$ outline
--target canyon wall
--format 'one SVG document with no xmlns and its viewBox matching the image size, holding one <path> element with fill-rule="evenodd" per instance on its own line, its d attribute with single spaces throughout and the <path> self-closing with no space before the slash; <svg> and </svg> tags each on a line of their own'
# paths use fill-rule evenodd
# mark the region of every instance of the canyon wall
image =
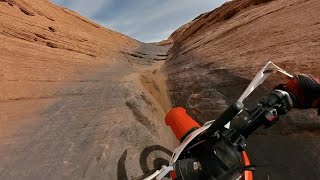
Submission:
<svg viewBox="0 0 320 180">
<path fill-rule="evenodd" d="M 170 106 L 165 90 L 164 79 L 158 70 L 166 56 L 167 48 L 139 42 L 129 37 L 105 28 L 89 20 L 70 10 L 55 5 L 45 0 L 0 0 L 0 179 L 117 179 L 142 178 L 168 161 L 171 152 L 177 143 L 170 129 L 166 127 L 163 120 L 166 112 Z"/>
<path fill-rule="evenodd" d="M 174 42 L 163 70 L 167 73 L 169 94 L 172 104 L 186 108 L 189 114 L 200 123 L 214 119 L 233 102 L 237 100 L 254 76 L 269 60 L 293 74 L 302 73 L 309 73 L 316 76 L 320 76 L 320 19 L 319 4 L 317 0 L 294 0 L 290 1 L 274 0 L 233 0 L 212 11 L 201 15 L 191 22 L 178 29 L 169 39 Z M 319 140 L 320 120 L 315 111 L 295 110 L 287 116 L 282 117 L 277 125 L 267 130 L 260 130 L 253 136 L 249 138 L 248 147 L 253 163 L 258 166 L 256 174 L 257 179 L 316 179 L 319 174 Z M 269 80 L 255 92 L 251 100 L 257 100 L 270 92 L 274 86 L 287 80 L 279 74 Z"/>
</svg>

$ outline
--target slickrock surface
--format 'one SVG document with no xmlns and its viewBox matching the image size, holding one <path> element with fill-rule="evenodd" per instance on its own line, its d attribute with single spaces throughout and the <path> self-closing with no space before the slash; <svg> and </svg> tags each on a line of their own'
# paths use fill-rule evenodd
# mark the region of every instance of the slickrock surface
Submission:
<svg viewBox="0 0 320 180">
<path fill-rule="evenodd" d="M 176 145 L 176 141 L 170 130 L 164 124 L 164 116 L 170 105 L 164 84 L 165 80 L 158 70 L 166 57 L 166 48 L 141 43 L 126 36 L 102 27 L 65 8 L 59 7 L 45 0 L 0 0 L 0 179 L 116 179 L 137 178 L 152 171 L 169 158 L 170 152 Z M 139 163 L 140 152 L 142 156 Z"/>
<path fill-rule="evenodd" d="M 185 107 L 194 119 L 202 123 L 215 118 L 232 102 L 238 99 L 255 74 L 259 70 L 270 60 L 293 74 L 301 72 L 320 76 L 320 67 L 319 63 L 320 57 L 320 3 L 316 0 L 294 0 L 290 1 L 274 0 L 237 0 L 226 3 L 213 11 L 204 14 L 176 31 L 170 38 L 174 42 L 165 65 L 165 71 L 168 77 L 168 85 L 170 98 L 173 105 Z M 290 112 L 289 116 L 282 117 L 279 123 L 269 130 L 258 131 L 255 136 L 249 138 L 248 147 L 253 164 L 258 166 L 256 174 L 256 179 L 317 179 L 320 175 L 320 153 L 320 119 L 314 111 L 300 111 Z M 273 87 L 284 79 L 281 75 L 272 79 L 259 89 L 254 98 L 261 97 L 271 91 Z"/>
</svg>

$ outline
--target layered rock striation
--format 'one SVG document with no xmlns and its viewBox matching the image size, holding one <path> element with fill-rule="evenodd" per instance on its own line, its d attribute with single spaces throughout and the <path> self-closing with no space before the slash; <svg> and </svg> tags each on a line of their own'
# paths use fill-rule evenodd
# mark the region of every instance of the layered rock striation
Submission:
<svg viewBox="0 0 320 180">
<path fill-rule="evenodd" d="M 169 96 L 173 105 L 185 107 L 190 115 L 200 123 L 215 119 L 232 102 L 236 101 L 254 76 L 267 62 L 271 61 L 293 74 L 302 73 L 308 73 L 320 76 L 319 60 L 320 56 L 320 14 L 318 10 L 320 6 L 317 0 L 296 0 L 290 1 L 272 0 L 233 0 L 212 11 L 201 15 L 191 22 L 183 26 L 171 35 L 174 42 L 165 65 L 165 71 L 168 77 Z M 320 151 L 318 138 L 320 130 L 320 120 L 315 111 L 298 110 L 290 113 L 288 116 L 282 117 L 278 124 L 269 130 L 261 130 L 249 139 L 248 148 L 252 154 L 253 160 L 259 167 L 256 174 L 258 179 L 282 179 L 286 178 L 299 179 L 309 178 L 314 179 L 319 176 L 318 167 L 320 168 L 318 152 Z M 280 75 L 272 78 L 255 92 L 252 101 L 257 100 L 271 91 L 274 86 L 287 80 Z"/>
<path fill-rule="evenodd" d="M 175 136 L 166 136 L 172 132 L 164 124 L 165 111 L 170 107 L 167 97 L 163 78 L 158 70 L 166 56 L 166 48 L 140 42 L 122 34 L 107 29 L 65 8 L 57 6 L 45 0 L 28 1 L 24 0 L 0 0 L 0 179 L 116 179 L 141 178 L 155 169 L 162 167 L 160 163 L 153 164 L 153 159 L 166 163 L 171 151 L 176 144 Z"/>
</svg>

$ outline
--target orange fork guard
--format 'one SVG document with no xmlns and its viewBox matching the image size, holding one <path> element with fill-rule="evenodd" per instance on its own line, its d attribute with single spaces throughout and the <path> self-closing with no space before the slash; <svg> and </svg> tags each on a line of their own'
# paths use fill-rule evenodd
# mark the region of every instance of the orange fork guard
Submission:
<svg viewBox="0 0 320 180">
<path fill-rule="evenodd" d="M 165 118 L 166 125 L 171 127 L 172 130 L 179 141 L 181 142 L 186 135 L 191 132 L 194 128 L 198 128 L 201 127 L 200 125 L 187 114 L 185 109 L 181 107 L 175 107 L 177 108 L 172 108 L 167 114 Z M 174 180 L 176 179 L 176 175 L 174 171 L 171 171 L 170 174 L 171 178 Z"/>
<path fill-rule="evenodd" d="M 182 138 L 190 132 L 193 128 L 199 128 L 200 126 L 199 124 L 188 115 L 187 114 L 185 109 L 181 107 L 175 107 L 177 108 L 172 108 L 167 114 L 165 118 L 166 125 L 170 126 L 178 140 L 181 142 Z"/>
<path fill-rule="evenodd" d="M 243 180 L 253 180 L 253 175 L 252 171 L 246 170 L 243 172 Z M 245 151 L 242 151 L 242 158 L 245 165 L 245 166 L 249 166 L 250 164 L 249 158 L 248 157 Z"/>
</svg>

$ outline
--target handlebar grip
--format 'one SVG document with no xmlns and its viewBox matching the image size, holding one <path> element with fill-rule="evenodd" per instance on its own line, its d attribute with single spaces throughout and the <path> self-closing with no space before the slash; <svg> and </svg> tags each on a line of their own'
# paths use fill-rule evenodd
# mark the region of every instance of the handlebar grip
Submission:
<svg viewBox="0 0 320 180">
<path fill-rule="evenodd" d="M 211 125 L 206 131 L 209 136 L 214 134 L 217 130 L 220 130 L 229 122 L 242 110 L 243 110 L 244 106 L 242 102 L 238 102 L 234 103 L 225 110 Z"/>
</svg>

